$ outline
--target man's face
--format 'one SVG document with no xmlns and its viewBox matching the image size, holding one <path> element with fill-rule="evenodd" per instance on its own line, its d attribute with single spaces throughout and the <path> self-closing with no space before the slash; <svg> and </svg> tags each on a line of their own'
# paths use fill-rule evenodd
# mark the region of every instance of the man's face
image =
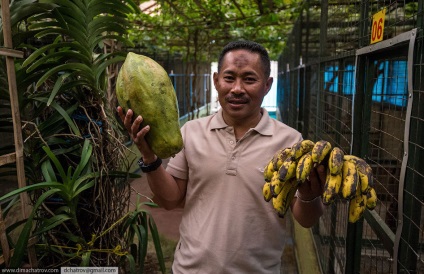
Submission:
<svg viewBox="0 0 424 274">
<path fill-rule="evenodd" d="M 265 76 L 263 66 L 261 62 L 260 55 L 249 51 L 240 49 L 228 52 L 224 57 L 221 69 L 219 73 L 214 73 L 214 83 L 218 93 L 219 102 L 224 112 L 224 117 L 228 117 L 235 120 L 248 119 L 251 117 L 257 117 L 264 97 L 268 92 L 272 84 L 273 79 Z"/>
</svg>

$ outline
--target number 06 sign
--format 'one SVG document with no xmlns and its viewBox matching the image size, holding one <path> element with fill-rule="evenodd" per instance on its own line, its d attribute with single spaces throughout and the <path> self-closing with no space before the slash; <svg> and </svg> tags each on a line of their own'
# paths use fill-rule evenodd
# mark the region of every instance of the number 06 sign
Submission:
<svg viewBox="0 0 424 274">
<path fill-rule="evenodd" d="M 385 8 L 379 12 L 375 13 L 373 16 L 372 28 L 371 33 L 371 41 L 370 43 L 372 44 L 383 40 L 384 25 L 385 17 L 385 13 L 386 9 Z"/>
</svg>

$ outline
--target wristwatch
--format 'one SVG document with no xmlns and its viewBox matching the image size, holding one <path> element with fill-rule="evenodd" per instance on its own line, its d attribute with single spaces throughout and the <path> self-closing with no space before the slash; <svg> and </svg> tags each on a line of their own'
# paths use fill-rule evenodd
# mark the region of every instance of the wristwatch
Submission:
<svg viewBox="0 0 424 274">
<path fill-rule="evenodd" d="M 138 164 L 140 168 L 143 173 L 147 173 L 155 170 L 160 167 L 162 163 L 162 159 L 158 157 L 157 158 L 154 162 L 153 162 L 149 164 L 145 164 L 143 161 L 143 160 L 141 157 L 138 161 Z"/>
</svg>

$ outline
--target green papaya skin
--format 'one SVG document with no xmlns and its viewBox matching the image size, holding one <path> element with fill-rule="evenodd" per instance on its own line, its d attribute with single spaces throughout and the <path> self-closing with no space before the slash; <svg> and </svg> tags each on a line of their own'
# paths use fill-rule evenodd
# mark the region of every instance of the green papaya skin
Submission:
<svg viewBox="0 0 424 274">
<path fill-rule="evenodd" d="M 131 108 L 134 112 L 134 117 L 141 115 L 143 118 L 142 126 L 150 125 L 150 130 L 145 137 L 151 148 L 158 157 L 165 159 L 173 156 L 183 148 L 183 143 L 180 129 L 178 104 L 175 90 L 167 73 L 163 67 L 149 57 L 130 52 L 127 56 L 118 74 L 116 85 L 116 93 L 119 105 L 126 111 Z"/>
</svg>

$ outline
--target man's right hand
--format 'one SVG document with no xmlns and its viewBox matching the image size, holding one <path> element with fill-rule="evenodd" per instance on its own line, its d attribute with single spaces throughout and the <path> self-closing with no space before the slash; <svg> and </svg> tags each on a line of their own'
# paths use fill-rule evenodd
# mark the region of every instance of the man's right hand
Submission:
<svg viewBox="0 0 424 274">
<path fill-rule="evenodd" d="M 143 161 L 147 164 L 155 161 L 157 157 L 145 139 L 146 135 L 150 129 L 149 124 L 141 128 L 140 127 L 143 120 L 142 116 L 137 116 L 133 121 L 133 111 L 129 108 L 126 114 L 121 106 L 118 106 L 117 109 L 118 114 L 126 129 L 130 137 L 136 145 L 143 157 Z"/>
</svg>

